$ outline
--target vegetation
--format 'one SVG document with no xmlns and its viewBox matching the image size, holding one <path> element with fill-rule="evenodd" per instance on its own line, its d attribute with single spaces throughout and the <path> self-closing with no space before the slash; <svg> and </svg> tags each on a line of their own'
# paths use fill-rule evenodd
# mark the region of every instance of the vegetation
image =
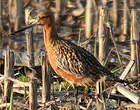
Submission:
<svg viewBox="0 0 140 110">
<path fill-rule="evenodd" d="M 119 110 L 139 110 L 140 108 L 140 67 L 139 63 L 140 61 L 140 45 L 139 41 L 140 37 L 140 16 L 139 18 L 140 10 L 140 0 L 0 0 L 0 109 L 13 110 L 46 110 L 50 109 L 55 110 L 59 109 L 76 110 L 90 110 L 94 109 L 101 110 L 112 110 L 110 109 Z M 94 87 L 79 87 L 78 93 L 70 84 L 55 74 L 48 62 L 43 40 L 42 27 L 40 26 L 29 26 L 34 23 L 38 10 L 43 9 L 50 9 L 55 15 L 55 19 L 57 27 L 57 31 L 60 36 L 73 42 L 91 52 L 99 61 L 116 75 L 122 79 L 126 78 L 132 80 L 139 79 L 134 84 L 126 85 L 125 86 L 118 84 L 114 87 L 121 94 L 117 94 L 117 92 L 111 93 L 113 87 L 104 88 L 105 83 L 102 78 Z M 33 28 L 26 29 L 28 26 Z M 108 95 L 103 91 L 107 92 Z"/>
</svg>

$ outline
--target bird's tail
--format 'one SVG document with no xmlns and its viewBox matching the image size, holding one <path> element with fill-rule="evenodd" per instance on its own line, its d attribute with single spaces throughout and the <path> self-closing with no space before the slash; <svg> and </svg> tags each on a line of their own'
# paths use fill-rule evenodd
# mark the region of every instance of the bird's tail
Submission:
<svg viewBox="0 0 140 110">
<path fill-rule="evenodd" d="M 122 80 L 124 79 L 119 79 L 118 77 L 114 76 L 113 77 L 108 79 L 108 80 L 121 83 L 125 84 L 123 83 L 127 84 L 127 85 L 136 83 L 138 80 L 139 79 L 131 79 L 133 78 L 126 79 Z"/>
<path fill-rule="evenodd" d="M 104 70 L 104 74 L 105 72 L 107 76 L 107 80 L 115 82 L 124 83 L 128 85 L 129 84 L 133 84 L 139 81 L 137 80 L 139 79 L 128 78 L 130 79 L 126 79 L 122 80 L 124 79 L 120 79 L 116 76 L 110 71 L 106 68 L 102 66 L 101 70 L 102 69 L 103 72 Z"/>
</svg>

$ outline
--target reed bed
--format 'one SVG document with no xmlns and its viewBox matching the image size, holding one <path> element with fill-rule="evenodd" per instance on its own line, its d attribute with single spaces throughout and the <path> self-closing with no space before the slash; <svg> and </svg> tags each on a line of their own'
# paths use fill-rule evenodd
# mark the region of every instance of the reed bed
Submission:
<svg viewBox="0 0 140 110">
<path fill-rule="evenodd" d="M 140 75 L 139 54 L 140 50 L 139 45 L 139 30 L 140 24 L 139 20 L 140 8 L 140 0 L 76 0 L 78 1 L 70 0 L 0 0 L 0 109 L 15 110 L 49 110 L 47 109 L 58 110 L 60 109 L 65 110 L 90 110 L 94 109 L 101 110 L 108 110 L 112 109 L 119 110 L 133 110 L 131 109 L 140 110 L 140 80 L 139 82 Z M 39 26 L 24 30 L 26 26 L 32 24 L 35 19 L 37 10 L 42 9 L 48 9 L 54 12 L 56 18 L 57 30 L 59 35 L 81 46 L 89 51 L 104 65 L 118 75 L 122 79 L 126 78 L 129 80 L 135 81 L 135 83 L 128 86 L 117 83 L 112 87 L 106 88 L 105 78 L 101 78 L 96 84 L 96 86 L 90 87 L 90 92 L 85 95 L 86 88 L 82 87 L 79 88 L 79 93 L 75 98 L 74 94 L 74 90 L 71 85 L 56 75 L 49 64 L 45 50 L 43 40 L 42 28 Z M 119 104 L 116 102 L 119 101 Z"/>
</svg>

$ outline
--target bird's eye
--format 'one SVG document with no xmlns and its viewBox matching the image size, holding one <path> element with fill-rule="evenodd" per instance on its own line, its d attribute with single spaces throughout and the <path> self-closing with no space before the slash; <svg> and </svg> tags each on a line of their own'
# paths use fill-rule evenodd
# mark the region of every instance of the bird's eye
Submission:
<svg viewBox="0 0 140 110">
<path fill-rule="evenodd" d="M 46 15 L 48 16 L 43 16 L 39 18 L 41 19 L 48 18 L 50 16 Z"/>
</svg>

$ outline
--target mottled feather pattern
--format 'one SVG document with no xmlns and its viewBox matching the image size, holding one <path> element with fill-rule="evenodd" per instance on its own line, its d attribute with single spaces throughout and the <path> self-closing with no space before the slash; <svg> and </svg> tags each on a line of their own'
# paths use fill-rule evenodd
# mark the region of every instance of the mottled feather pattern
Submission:
<svg viewBox="0 0 140 110">
<path fill-rule="evenodd" d="M 101 65 L 91 53 L 87 51 L 83 48 L 80 47 L 75 44 L 74 44 L 69 41 L 65 40 L 61 38 L 58 39 L 60 40 L 55 40 L 55 44 L 54 42 L 53 47 L 54 48 L 56 49 L 53 49 L 58 51 L 55 51 L 57 63 L 57 66 L 67 72 L 71 74 L 76 74 L 78 78 L 79 77 L 82 76 L 91 77 L 95 77 L 100 78 L 100 76 L 103 76 L 107 74 L 111 74 L 106 68 Z M 58 45 L 55 45 L 56 44 Z"/>
<path fill-rule="evenodd" d="M 100 77 L 105 76 L 107 81 L 111 81 L 111 79 L 114 83 L 115 81 L 122 82 L 126 82 L 128 81 L 121 80 L 114 76 L 110 71 L 100 64 L 96 58 L 89 52 L 83 48 L 80 47 L 73 43 L 69 41 L 65 40 L 57 35 L 57 32 L 55 28 L 55 22 L 53 13 L 49 11 L 43 11 L 45 12 L 41 12 L 38 16 L 39 19 L 38 20 L 39 24 L 43 25 L 44 39 L 45 46 L 48 53 L 48 58 L 52 67 L 57 74 L 71 83 L 81 85 L 91 85 L 95 83 Z"/>
</svg>

